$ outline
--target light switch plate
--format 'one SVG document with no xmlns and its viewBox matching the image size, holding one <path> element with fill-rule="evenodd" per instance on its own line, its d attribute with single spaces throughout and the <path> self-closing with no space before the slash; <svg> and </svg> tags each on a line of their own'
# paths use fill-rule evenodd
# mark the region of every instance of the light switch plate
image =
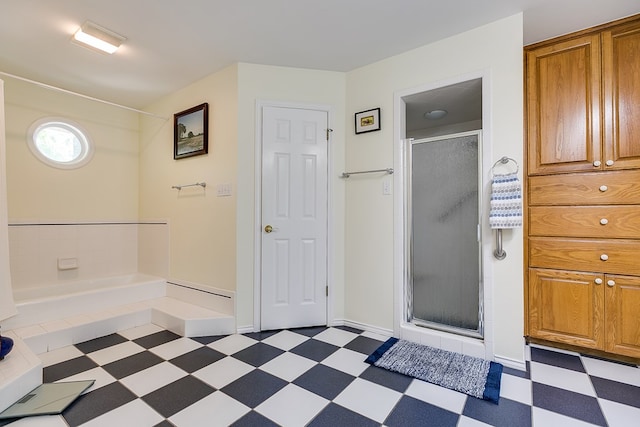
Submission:
<svg viewBox="0 0 640 427">
<path fill-rule="evenodd" d="M 217 197 L 222 197 L 231 196 L 232 192 L 232 185 L 229 183 L 226 183 L 222 184 L 218 184 L 216 189 L 216 193 Z"/>
<path fill-rule="evenodd" d="M 391 195 L 391 181 L 388 179 L 384 179 L 383 182 L 383 195 Z"/>
</svg>

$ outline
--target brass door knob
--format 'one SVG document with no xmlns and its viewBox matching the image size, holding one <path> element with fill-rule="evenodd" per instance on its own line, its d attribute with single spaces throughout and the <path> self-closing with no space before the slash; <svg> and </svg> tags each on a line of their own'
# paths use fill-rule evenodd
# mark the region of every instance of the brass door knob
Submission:
<svg viewBox="0 0 640 427">
<path fill-rule="evenodd" d="M 267 233 L 271 233 L 273 231 L 273 227 L 271 225 L 267 225 L 264 227 L 264 231 Z"/>
</svg>

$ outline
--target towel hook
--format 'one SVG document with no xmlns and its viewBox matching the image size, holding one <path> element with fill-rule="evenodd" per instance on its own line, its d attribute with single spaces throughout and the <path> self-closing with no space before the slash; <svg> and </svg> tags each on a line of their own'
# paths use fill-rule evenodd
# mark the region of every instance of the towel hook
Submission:
<svg viewBox="0 0 640 427">
<path fill-rule="evenodd" d="M 514 159 L 506 156 L 503 156 L 498 160 L 494 163 L 491 169 L 492 174 L 496 174 L 495 173 L 494 169 L 499 165 L 505 165 L 509 163 L 509 162 L 513 162 L 515 164 L 516 168 L 515 173 L 519 173 L 519 166 L 518 162 Z"/>
</svg>

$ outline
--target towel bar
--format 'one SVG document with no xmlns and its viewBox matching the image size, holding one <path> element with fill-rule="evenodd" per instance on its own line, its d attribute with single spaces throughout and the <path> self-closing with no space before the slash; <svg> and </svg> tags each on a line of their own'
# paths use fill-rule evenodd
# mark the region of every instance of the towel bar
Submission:
<svg viewBox="0 0 640 427">
<path fill-rule="evenodd" d="M 182 185 L 175 185 L 170 188 L 175 189 L 177 189 L 179 192 L 182 188 L 196 186 L 200 186 L 204 188 L 206 188 L 206 182 L 195 182 L 197 183 Z"/>
<path fill-rule="evenodd" d="M 385 172 L 388 174 L 393 174 L 394 172 L 393 168 L 386 168 L 388 169 L 367 170 L 363 171 L 349 172 L 343 172 L 341 176 L 343 178 L 348 178 L 351 176 L 349 175 L 359 174 L 374 173 L 381 172 Z"/>
</svg>

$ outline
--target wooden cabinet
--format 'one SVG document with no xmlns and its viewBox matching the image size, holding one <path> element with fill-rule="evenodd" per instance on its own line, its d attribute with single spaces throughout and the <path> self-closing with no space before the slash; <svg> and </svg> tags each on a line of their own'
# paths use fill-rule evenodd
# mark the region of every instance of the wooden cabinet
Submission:
<svg viewBox="0 0 640 427">
<path fill-rule="evenodd" d="M 526 96 L 526 160 L 527 174 L 525 198 L 526 232 L 526 267 L 525 282 L 526 336 L 640 359 L 640 15 L 613 23 L 525 48 Z"/>
<path fill-rule="evenodd" d="M 640 314 L 640 277 L 634 276 L 606 275 L 604 281 L 606 285 L 605 292 L 605 351 L 626 356 L 637 357 L 640 353 L 640 322 L 638 318 Z"/>
<path fill-rule="evenodd" d="M 613 27 L 602 32 L 602 50 L 603 82 L 604 148 L 603 167 L 610 169 L 617 169 L 640 168 L 640 23 L 637 21 Z M 606 165 L 612 161 L 611 167 Z"/>
<path fill-rule="evenodd" d="M 529 313 L 530 335 L 538 338 L 595 349 L 603 348 L 604 342 L 604 286 L 596 284 L 595 280 L 601 277 L 593 273 L 583 273 L 560 270 L 537 269 L 533 268 L 529 272 Z"/>
<path fill-rule="evenodd" d="M 640 168 L 640 87 L 638 83 L 640 64 L 640 26 L 637 21 L 626 22 L 603 31 L 567 37 L 555 42 L 546 42 L 527 49 L 525 53 L 526 63 L 528 170 L 529 175 Z"/>
<path fill-rule="evenodd" d="M 530 327 L 532 335 L 539 338 L 571 345 L 601 350 L 626 356 L 637 357 L 640 352 L 640 322 L 638 322 L 638 310 L 640 306 L 640 277 L 531 268 L 529 275 Z"/>
</svg>

